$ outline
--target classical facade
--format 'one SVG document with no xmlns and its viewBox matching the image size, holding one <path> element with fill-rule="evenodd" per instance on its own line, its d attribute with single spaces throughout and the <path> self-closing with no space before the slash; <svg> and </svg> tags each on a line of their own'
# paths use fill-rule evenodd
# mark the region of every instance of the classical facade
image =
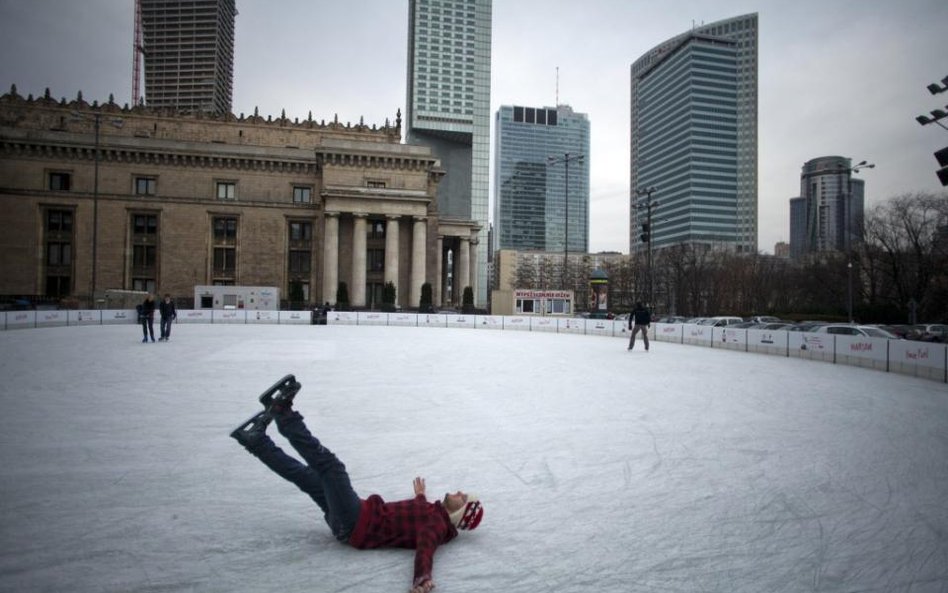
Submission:
<svg viewBox="0 0 948 593">
<path fill-rule="evenodd" d="M 110 289 L 145 290 L 190 299 L 195 285 L 277 286 L 285 297 L 310 303 L 336 302 L 339 285 L 345 282 L 352 308 L 380 308 L 385 283 L 395 284 L 398 306 L 408 309 L 418 307 L 423 284 L 430 283 L 434 306 L 460 304 L 463 286 L 473 285 L 479 225 L 471 220 L 439 217 L 436 188 L 446 172 L 428 147 L 401 144 L 401 118 L 382 127 L 258 116 L 178 114 L 171 110 L 88 103 L 80 96 L 71 101 L 19 96 L 14 88 L 0 98 L 0 274 L 0 294 L 69 299 L 87 307 Z"/>
</svg>

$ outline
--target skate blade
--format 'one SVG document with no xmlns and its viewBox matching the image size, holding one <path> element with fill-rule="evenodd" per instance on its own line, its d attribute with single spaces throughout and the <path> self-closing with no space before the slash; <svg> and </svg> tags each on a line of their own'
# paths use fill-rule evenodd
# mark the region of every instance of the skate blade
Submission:
<svg viewBox="0 0 948 593">
<path fill-rule="evenodd" d="M 275 394 L 280 393 L 290 395 L 289 400 L 301 388 L 301 384 L 297 382 L 293 374 L 288 374 L 274 384 L 259 396 L 258 400 L 267 409 L 271 404 Z"/>
</svg>

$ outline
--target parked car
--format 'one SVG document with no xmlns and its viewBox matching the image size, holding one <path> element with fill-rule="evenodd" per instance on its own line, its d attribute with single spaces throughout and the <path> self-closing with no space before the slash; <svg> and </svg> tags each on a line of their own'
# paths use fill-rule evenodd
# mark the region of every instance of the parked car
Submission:
<svg viewBox="0 0 948 593">
<path fill-rule="evenodd" d="M 754 321 L 743 321 L 745 322 L 732 324 L 727 326 L 737 329 L 755 329 L 759 328 L 762 324 L 758 322 Z"/>
<path fill-rule="evenodd" d="M 795 325 L 790 322 L 778 322 L 776 323 L 769 323 L 763 324 L 757 329 L 772 330 L 783 330 L 788 331 Z"/>
<path fill-rule="evenodd" d="M 759 323 L 773 323 L 782 322 L 782 320 L 776 317 L 772 316 L 768 316 L 755 316 L 751 317 L 748 321 Z"/>
<path fill-rule="evenodd" d="M 821 326 L 828 325 L 828 323 L 819 321 L 803 321 L 790 326 L 792 327 L 785 328 L 789 331 L 800 331 L 804 332 L 813 331 L 817 328 Z"/>
<path fill-rule="evenodd" d="M 689 319 L 684 317 L 678 316 L 664 316 L 654 321 L 657 323 L 666 323 L 670 324 L 687 323 Z"/>
<path fill-rule="evenodd" d="M 837 335 L 851 335 L 892 339 L 900 339 L 895 334 L 874 326 L 841 324 L 822 325 L 810 331 L 817 333 L 825 333 Z"/>
<path fill-rule="evenodd" d="M 917 336 L 915 339 L 934 342 L 944 342 L 948 341 L 948 325 L 940 324 L 919 324 L 912 327 Z"/>
<path fill-rule="evenodd" d="M 744 322 L 743 318 L 739 317 L 721 316 L 716 316 L 714 317 L 706 318 L 698 323 L 698 325 L 703 325 L 707 326 L 720 327 L 730 326 Z"/>
</svg>

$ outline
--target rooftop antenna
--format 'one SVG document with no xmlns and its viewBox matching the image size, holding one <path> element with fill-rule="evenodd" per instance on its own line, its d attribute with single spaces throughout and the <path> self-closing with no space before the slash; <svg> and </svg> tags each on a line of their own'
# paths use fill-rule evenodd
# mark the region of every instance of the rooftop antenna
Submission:
<svg viewBox="0 0 948 593">
<path fill-rule="evenodd" d="M 555 107 L 559 107 L 559 68 L 557 65 L 556 70 L 556 79 L 555 96 L 556 104 L 555 102 Z"/>
</svg>

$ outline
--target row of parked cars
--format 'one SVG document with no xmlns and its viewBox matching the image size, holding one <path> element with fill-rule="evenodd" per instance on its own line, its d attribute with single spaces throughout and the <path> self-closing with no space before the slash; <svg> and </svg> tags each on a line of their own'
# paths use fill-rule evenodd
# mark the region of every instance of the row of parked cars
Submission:
<svg viewBox="0 0 948 593">
<path fill-rule="evenodd" d="M 808 321 L 796 322 L 783 320 L 770 316 L 756 316 L 748 319 L 732 316 L 701 317 L 691 318 L 676 316 L 667 316 L 654 319 L 658 323 L 680 323 L 719 327 L 793 331 L 825 333 L 839 335 L 855 335 L 893 339 L 906 339 L 931 342 L 948 342 L 948 325 L 942 324 L 896 325 L 867 325 Z"/>
</svg>

